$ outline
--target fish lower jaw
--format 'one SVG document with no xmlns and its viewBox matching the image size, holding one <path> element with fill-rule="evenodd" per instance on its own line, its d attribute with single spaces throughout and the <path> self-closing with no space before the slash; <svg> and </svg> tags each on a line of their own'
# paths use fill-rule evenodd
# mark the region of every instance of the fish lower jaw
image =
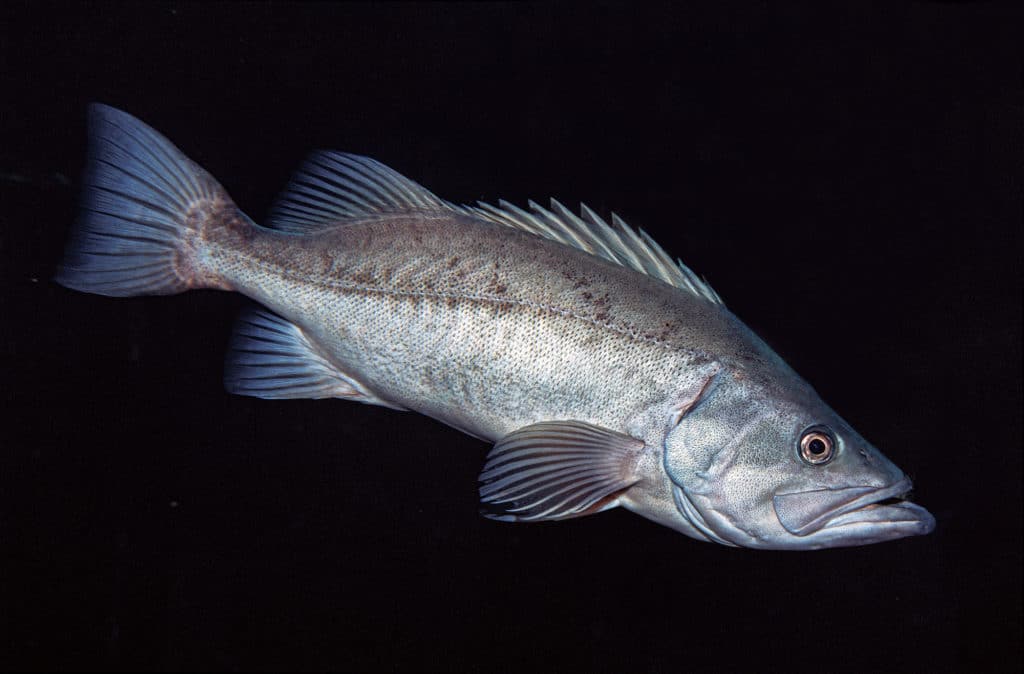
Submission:
<svg viewBox="0 0 1024 674">
<path fill-rule="evenodd" d="M 862 545 L 929 533 L 935 528 L 935 519 L 926 509 L 905 499 L 911 488 L 911 480 L 903 478 L 890 486 L 877 488 L 855 487 L 839 490 L 823 490 L 775 496 L 776 511 L 783 525 L 794 535 L 793 548 L 812 548 Z M 837 502 L 834 507 L 806 520 L 796 527 L 787 517 L 785 499 L 803 498 L 832 492 L 837 494 L 845 492 L 850 494 L 851 498 Z"/>
<path fill-rule="evenodd" d="M 935 518 L 926 509 L 912 502 L 896 498 L 888 498 L 880 502 L 869 504 L 853 511 L 845 513 L 829 520 L 821 529 L 832 530 L 871 526 L 888 528 L 893 535 L 881 540 L 906 536 L 928 534 L 935 529 Z"/>
<path fill-rule="evenodd" d="M 912 482 L 906 477 L 887 487 L 878 488 L 838 508 L 812 531 L 819 530 L 867 521 L 874 521 L 881 522 L 880 516 L 894 514 L 901 510 L 901 505 L 911 503 L 904 498 L 909 494 L 912 488 Z"/>
</svg>

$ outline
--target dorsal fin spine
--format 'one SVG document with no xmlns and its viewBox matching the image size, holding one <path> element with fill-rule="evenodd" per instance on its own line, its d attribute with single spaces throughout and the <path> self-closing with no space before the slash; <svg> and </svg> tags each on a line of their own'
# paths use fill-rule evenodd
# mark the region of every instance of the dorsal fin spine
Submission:
<svg viewBox="0 0 1024 674">
<path fill-rule="evenodd" d="M 311 155 L 295 175 L 271 213 L 267 226 L 295 233 L 305 233 L 328 227 L 343 226 L 347 220 L 368 216 L 423 212 L 453 211 L 529 232 L 575 248 L 673 285 L 705 301 L 721 305 L 721 299 L 704 281 L 679 261 L 674 261 L 645 231 L 633 229 L 614 213 L 610 224 L 585 204 L 580 204 L 580 215 L 575 214 L 554 198 L 548 209 L 531 200 L 526 210 L 500 199 L 497 205 L 480 202 L 473 206 L 456 206 L 439 198 L 424 188 L 381 163 L 367 157 L 337 152 L 318 152 Z"/>
</svg>

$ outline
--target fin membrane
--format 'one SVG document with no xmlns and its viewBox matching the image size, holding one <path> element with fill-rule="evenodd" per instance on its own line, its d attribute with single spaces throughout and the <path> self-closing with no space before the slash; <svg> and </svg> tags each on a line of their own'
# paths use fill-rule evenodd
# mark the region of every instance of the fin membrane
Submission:
<svg viewBox="0 0 1024 674">
<path fill-rule="evenodd" d="M 333 151 L 321 151 L 312 154 L 295 174 L 271 211 L 267 226 L 284 231 L 303 233 L 343 224 L 346 220 L 374 215 L 451 210 L 451 206 L 418 184 L 379 162 L 368 157 Z"/>
<path fill-rule="evenodd" d="M 164 137 L 131 115 L 102 104 L 92 104 L 89 108 L 89 159 L 84 178 L 81 212 L 55 278 L 58 283 L 76 290 L 110 296 L 158 295 L 182 292 L 190 287 L 188 264 L 179 270 L 180 241 L 188 225 L 189 213 L 202 202 L 231 204 L 230 198 L 207 172 L 191 161 Z"/>
<path fill-rule="evenodd" d="M 332 363 L 298 326 L 264 309 L 252 309 L 239 318 L 227 355 L 225 374 L 225 387 L 231 393 L 268 399 L 313 398 L 342 398 L 399 409 L 404 408 L 383 400 L 370 393 L 355 379 L 345 374 Z"/>
<path fill-rule="evenodd" d="M 381 163 L 368 157 L 333 151 L 321 151 L 311 155 L 295 174 L 271 211 L 267 226 L 284 231 L 303 233 L 344 225 L 347 220 L 376 215 L 451 211 L 526 231 L 584 251 L 673 285 L 713 304 L 722 304 L 722 300 L 712 288 L 679 260 L 674 260 L 643 230 L 634 230 L 614 213 L 609 224 L 583 203 L 579 217 L 553 198 L 549 210 L 530 200 L 527 211 L 501 199 L 497 206 L 481 202 L 474 206 L 457 206 L 441 199 L 422 186 Z"/>
<path fill-rule="evenodd" d="M 529 212 L 501 199 L 497 206 L 482 202 L 475 206 L 463 206 L 459 209 L 470 215 L 532 233 L 584 251 L 609 261 L 645 274 L 681 289 L 704 301 L 714 304 L 723 304 L 719 295 L 680 260 L 674 260 L 643 230 L 634 230 L 618 216 L 613 213 L 610 225 L 585 204 L 581 204 L 581 216 L 577 216 L 555 199 L 551 199 L 549 210 L 532 201 L 528 202 Z"/>
<path fill-rule="evenodd" d="M 643 229 L 635 230 L 614 213 L 609 224 L 583 203 L 580 207 L 581 215 L 576 215 L 552 198 L 550 210 L 530 201 L 528 212 L 502 200 L 495 206 L 481 202 L 474 206 L 456 206 L 437 197 L 425 187 L 375 160 L 346 153 L 325 151 L 312 154 L 298 170 L 270 212 L 267 226 L 299 234 L 345 224 L 346 220 L 374 215 L 452 211 L 523 230 L 638 271 L 714 304 L 722 304 L 722 298 L 680 260 L 673 260 Z"/>
<path fill-rule="evenodd" d="M 490 453 L 479 479 L 483 516 L 504 521 L 532 521 L 561 519 L 582 516 L 617 506 L 617 495 L 639 480 L 635 467 L 645 443 L 633 437 L 578 421 L 541 422 L 518 430 L 501 439 Z"/>
</svg>

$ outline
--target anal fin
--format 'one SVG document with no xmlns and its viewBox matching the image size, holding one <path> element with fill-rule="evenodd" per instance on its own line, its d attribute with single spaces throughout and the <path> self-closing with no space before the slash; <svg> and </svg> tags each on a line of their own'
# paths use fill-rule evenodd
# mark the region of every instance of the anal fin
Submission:
<svg viewBox="0 0 1024 674">
<path fill-rule="evenodd" d="M 598 512 L 618 505 L 618 495 L 640 479 L 635 470 L 645 443 L 637 438 L 579 421 L 540 422 L 515 431 L 499 440 L 489 455 L 479 479 L 482 513 L 486 517 L 503 521 L 532 521 L 566 519 Z"/>
<path fill-rule="evenodd" d="M 400 409 L 405 408 L 376 397 L 354 378 L 341 371 L 304 332 L 300 327 L 262 308 L 257 308 L 242 314 L 237 322 L 227 355 L 224 380 L 226 389 L 231 393 L 268 399 L 320 398 L 339 398 Z"/>
</svg>

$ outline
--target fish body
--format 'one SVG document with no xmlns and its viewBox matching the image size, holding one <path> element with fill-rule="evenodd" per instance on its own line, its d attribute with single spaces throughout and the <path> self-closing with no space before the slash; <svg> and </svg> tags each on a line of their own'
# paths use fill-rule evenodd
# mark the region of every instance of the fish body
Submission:
<svg viewBox="0 0 1024 674">
<path fill-rule="evenodd" d="M 56 280 L 70 287 L 106 295 L 171 294 L 194 288 L 215 288 L 243 293 L 265 307 L 242 316 L 228 355 L 225 382 L 231 392 L 267 398 L 339 398 L 420 412 L 495 445 L 483 469 L 480 489 L 484 515 L 507 522 L 564 519 L 621 506 L 696 538 L 743 547 L 801 549 L 868 543 L 931 531 L 935 520 L 921 507 L 899 499 L 911 486 L 902 472 L 844 422 L 767 345 L 726 309 L 716 293 L 644 235 L 614 218 L 611 226 L 585 208 L 581 219 L 554 201 L 551 208 L 451 204 L 372 159 L 340 153 L 317 153 L 301 168 L 262 228 L 243 215 L 216 181 L 160 135 L 128 114 L 98 104 L 91 109 L 92 154 L 81 217 Z"/>
</svg>

